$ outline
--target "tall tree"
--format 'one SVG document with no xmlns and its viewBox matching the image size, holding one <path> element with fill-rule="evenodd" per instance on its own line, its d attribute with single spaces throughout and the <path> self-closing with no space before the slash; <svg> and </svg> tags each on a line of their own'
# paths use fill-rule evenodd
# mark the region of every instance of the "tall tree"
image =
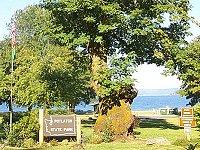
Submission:
<svg viewBox="0 0 200 150">
<path fill-rule="evenodd" d="M 57 27 L 59 26 L 60 31 L 54 32 L 60 44 L 64 44 L 76 47 L 77 45 L 82 47 L 93 56 L 94 55 L 99 57 L 105 61 L 107 55 L 111 55 L 117 50 L 121 53 L 128 53 L 132 51 L 136 52 L 136 59 L 138 63 L 147 62 L 151 63 L 155 62 L 160 64 L 161 60 L 156 57 L 156 53 L 162 52 L 166 59 L 169 57 L 169 51 L 178 43 L 182 42 L 187 34 L 188 24 L 188 20 L 189 18 L 187 13 L 189 9 L 189 0 L 160 0 L 162 1 L 148 0 L 133 1 L 103 0 L 44 0 L 43 6 L 52 11 Z"/>
<path fill-rule="evenodd" d="M 23 106 L 27 106 L 31 108 L 33 106 L 44 106 L 49 107 L 68 103 L 75 105 L 81 102 L 81 101 L 88 102 L 90 98 L 91 92 L 89 88 L 89 84 L 90 78 L 88 67 L 88 63 L 87 59 L 80 58 L 78 54 L 72 52 L 65 47 L 49 45 L 44 55 L 42 57 L 38 50 L 29 46 L 23 46 L 18 53 L 18 58 L 16 59 L 16 63 L 17 67 L 14 73 L 15 79 L 15 90 L 16 98 L 15 102 Z"/>
<path fill-rule="evenodd" d="M 190 100 L 189 104 L 193 106 L 194 105 L 199 102 L 200 102 L 200 39 L 196 38 L 198 39 L 195 40 L 191 43 L 185 48 L 179 51 L 173 61 L 168 61 L 167 66 L 168 70 L 166 71 L 169 73 L 176 74 L 178 77 L 182 82 L 181 90 L 179 92 L 182 96 L 186 96 L 187 99 L 191 99 Z"/>
<path fill-rule="evenodd" d="M 120 65 L 110 67 L 109 65 L 108 56 L 113 56 L 113 54 L 128 56 L 134 54 L 131 64 L 140 64 L 144 62 L 151 63 L 155 63 L 159 65 L 164 64 L 166 61 L 174 58 L 177 52 L 177 48 L 185 42 L 184 39 L 187 34 L 187 30 L 189 26 L 188 21 L 189 20 L 188 11 L 190 9 L 188 0 L 162 0 L 158 1 L 152 0 L 129 0 L 125 1 L 113 0 L 43 0 L 42 6 L 50 10 L 54 17 L 54 22 L 60 30 L 55 31 L 56 42 L 61 45 L 66 45 L 74 49 L 78 47 L 82 47 L 83 51 L 89 54 L 91 59 L 91 73 L 93 77 L 92 86 L 100 100 L 101 106 L 101 114 L 105 114 L 117 104 L 121 103 L 120 100 L 130 101 L 130 99 L 134 98 L 137 92 L 132 86 L 134 86 L 134 82 L 130 80 L 127 83 L 124 88 L 123 83 L 128 80 L 123 80 L 117 84 L 116 80 L 120 80 L 120 78 L 112 79 L 115 77 L 119 77 L 121 72 L 127 72 L 127 67 L 123 66 L 124 61 L 118 61 Z M 121 71 L 117 72 L 117 75 L 112 74 L 112 67 L 120 68 Z M 124 124 L 126 124 L 125 128 L 128 129 L 131 123 L 130 120 Z M 102 122 L 97 120 L 97 127 L 99 122 Z M 121 68 L 126 68 L 125 71 Z"/>
<path fill-rule="evenodd" d="M 43 0 L 42 7 L 51 10 L 54 19 L 53 24 L 55 24 L 59 30 L 54 31 L 54 36 L 58 44 L 62 45 L 66 45 L 73 48 L 81 47 L 83 51 L 89 54 L 91 58 L 91 72 L 93 76 L 93 80 L 92 85 L 98 95 L 101 96 L 98 92 L 101 86 L 99 71 L 107 69 L 108 57 L 116 53 L 120 55 L 134 53 L 135 55 L 133 63 L 140 64 L 144 62 L 151 63 L 155 63 L 159 65 L 164 64 L 165 61 L 173 58 L 176 53 L 176 49 L 185 42 L 184 39 L 187 34 L 187 30 L 189 26 L 188 21 L 189 20 L 188 13 L 190 8 L 188 0 L 162 0 L 158 1 L 152 0 L 129 0 L 125 1 L 113 0 Z M 108 76 L 108 80 L 113 79 Z"/>
<path fill-rule="evenodd" d="M 11 54 L 11 45 L 8 39 L 5 40 L 0 42 L 0 58 L 1 56 L 0 63 L 0 95 L 0 104 L 1 104 L 5 102 L 8 104 L 9 110 L 13 110 L 12 109 L 10 98 L 11 84 L 12 83 L 11 80 Z"/>
<path fill-rule="evenodd" d="M 88 68 L 88 58 L 77 52 L 69 50 L 67 47 L 56 45 L 51 37 L 51 33 L 54 27 L 51 23 L 51 13 L 37 6 L 30 6 L 22 10 L 19 11 L 14 15 L 13 20 L 17 26 L 17 57 L 15 61 L 14 74 L 14 93 L 15 103 L 20 105 L 29 107 L 30 109 L 34 106 L 45 106 L 49 107 L 69 102 L 74 105 L 82 101 L 88 102 L 93 94 L 88 85 L 90 80 L 90 76 Z M 0 52 L 1 56 L 0 71 L 0 77 L 2 80 L 0 87 L 0 98 L 7 101 L 10 93 L 10 61 L 11 53 L 9 43 L 5 41 L 1 43 Z"/>
</svg>

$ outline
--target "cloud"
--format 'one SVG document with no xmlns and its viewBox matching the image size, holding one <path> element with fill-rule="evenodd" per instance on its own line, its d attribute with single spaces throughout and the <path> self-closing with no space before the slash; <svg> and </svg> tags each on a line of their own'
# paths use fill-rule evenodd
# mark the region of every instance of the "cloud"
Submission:
<svg viewBox="0 0 200 150">
<path fill-rule="evenodd" d="M 175 88 L 179 88 L 181 84 L 181 81 L 178 80 L 176 76 L 166 76 L 160 74 L 164 71 L 164 67 L 158 67 L 154 64 L 149 65 L 147 64 L 142 64 L 144 65 L 140 65 L 137 69 L 137 71 L 138 72 L 134 73 L 133 77 L 137 80 L 136 87 L 136 88 L 141 89 L 162 89 Z"/>
</svg>

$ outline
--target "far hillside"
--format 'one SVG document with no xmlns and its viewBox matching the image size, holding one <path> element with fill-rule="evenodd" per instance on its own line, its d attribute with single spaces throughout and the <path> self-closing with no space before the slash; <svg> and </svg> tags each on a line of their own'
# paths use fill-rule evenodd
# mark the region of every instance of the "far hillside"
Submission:
<svg viewBox="0 0 200 150">
<path fill-rule="evenodd" d="M 138 92 L 139 90 L 138 96 L 167 96 L 174 95 L 178 95 L 177 92 L 179 89 L 177 88 L 171 88 L 169 89 L 139 89 Z"/>
</svg>

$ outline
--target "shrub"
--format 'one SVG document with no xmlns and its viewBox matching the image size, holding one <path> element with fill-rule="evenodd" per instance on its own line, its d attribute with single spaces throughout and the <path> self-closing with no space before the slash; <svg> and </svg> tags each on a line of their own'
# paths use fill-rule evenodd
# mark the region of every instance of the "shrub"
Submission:
<svg viewBox="0 0 200 150">
<path fill-rule="evenodd" d="M 195 105 L 194 108 L 194 114 L 196 119 L 197 125 L 200 129 L 200 104 L 199 103 Z"/>
<path fill-rule="evenodd" d="M 31 138 L 27 139 L 25 139 L 23 143 L 23 147 L 27 148 L 31 148 L 35 146 L 36 146 L 36 142 Z"/>
<path fill-rule="evenodd" d="M 193 146 L 193 144 L 189 144 L 187 148 L 185 149 L 188 150 L 195 150 L 196 147 L 198 143 L 194 144 Z"/>
<path fill-rule="evenodd" d="M 35 142 L 38 139 L 39 131 L 38 115 L 38 111 L 33 111 L 26 114 L 26 115 L 21 118 L 17 122 L 13 124 L 12 132 L 7 135 L 8 144 L 12 146 L 19 146 L 19 147 L 23 146 L 23 143 L 28 139 L 33 139 Z"/>
<path fill-rule="evenodd" d="M 104 138 L 103 138 L 104 140 L 109 137 L 110 138 L 112 137 L 110 136 L 124 135 L 126 136 L 128 132 L 128 130 L 133 123 L 134 120 L 133 117 L 131 110 L 127 104 L 123 101 L 120 101 L 121 106 L 115 106 L 110 110 L 108 110 L 107 115 L 100 115 L 98 118 L 94 127 L 95 132 L 99 134 L 102 134 Z"/>
<path fill-rule="evenodd" d="M 75 114 L 73 112 L 69 111 L 66 109 L 61 108 L 59 109 L 46 109 L 46 113 L 50 115 L 68 115 Z"/>
<path fill-rule="evenodd" d="M 105 128 L 105 129 L 102 133 L 102 141 L 106 143 L 108 143 L 112 141 L 113 141 L 113 134 L 111 130 L 108 129 L 110 128 Z"/>
<path fill-rule="evenodd" d="M 67 145 L 69 144 L 68 140 L 66 139 L 62 141 L 61 144 L 66 146 Z"/>
<path fill-rule="evenodd" d="M 85 150 L 84 145 L 82 144 L 75 144 L 69 149 L 74 150 Z"/>
<path fill-rule="evenodd" d="M 59 144 L 57 140 L 54 139 L 52 140 L 48 143 L 52 146 L 58 146 Z"/>
<path fill-rule="evenodd" d="M 102 137 L 101 135 L 97 134 L 93 133 L 95 134 L 91 134 L 93 135 L 88 138 L 88 142 L 91 144 L 99 144 L 103 142 Z"/>
</svg>

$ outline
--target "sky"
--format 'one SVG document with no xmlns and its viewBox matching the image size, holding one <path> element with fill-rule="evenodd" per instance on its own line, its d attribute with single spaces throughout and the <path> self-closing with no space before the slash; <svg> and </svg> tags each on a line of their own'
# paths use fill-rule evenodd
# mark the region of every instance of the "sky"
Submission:
<svg viewBox="0 0 200 150">
<path fill-rule="evenodd" d="M 175 88 L 179 88 L 181 84 L 181 82 L 175 77 L 177 76 L 170 76 L 166 77 L 160 74 L 164 71 L 164 67 L 158 67 L 154 64 L 150 65 L 145 64 L 139 66 L 136 73 L 134 73 L 134 77 L 137 81 L 136 84 L 136 88 L 141 89 L 160 89 Z M 38 2 L 41 0 L 0 0 L 0 40 L 2 40 L 4 36 L 9 34 L 9 32 L 6 27 L 7 23 L 9 23 L 12 16 L 16 11 L 16 10 L 25 8 L 27 5 L 40 3 Z M 194 17 L 198 20 L 200 21 L 200 0 L 190 0 L 191 5 L 192 3 L 192 8 L 190 12 L 190 15 Z M 191 23 L 191 28 L 190 30 L 193 35 L 187 38 L 188 41 L 192 41 L 196 36 L 200 35 L 200 28 L 195 25 L 196 24 Z"/>
</svg>

